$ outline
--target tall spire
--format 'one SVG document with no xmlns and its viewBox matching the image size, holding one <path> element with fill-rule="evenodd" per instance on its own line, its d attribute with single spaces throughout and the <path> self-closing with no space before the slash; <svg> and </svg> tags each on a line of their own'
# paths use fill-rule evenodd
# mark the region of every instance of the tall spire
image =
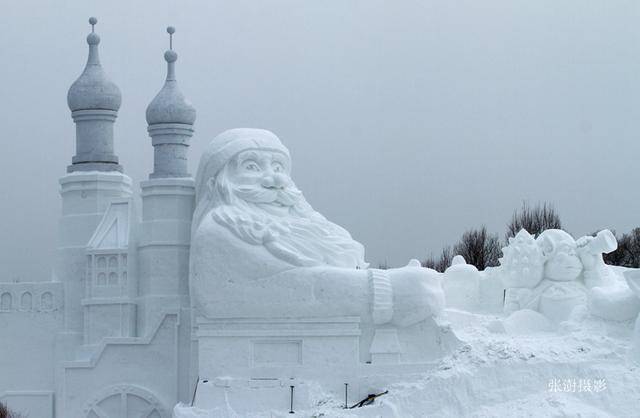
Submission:
<svg viewBox="0 0 640 418">
<path fill-rule="evenodd" d="M 167 64 L 167 73 L 165 82 L 162 88 L 148 106 L 146 112 L 146 118 L 148 125 L 148 131 L 151 137 L 154 148 L 154 171 L 149 178 L 170 177 L 189 177 L 187 170 L 187 157 L 188 141 L 193 133 L 193 127 L 196 117 L 195 109 L 179 89 L 176 78 L 175 65 L 178 55 L 173 49 L 173 35 L 175 31 L 174 27 L 170 26 L 166 28 L 169 35 L 169 49 L 165 52 L 164 57 Z"/>
<path fill-rule="evenodd" d="M 87 38 L 89 51 L 86 65 L 82 73 L 69 89 L 67 97 L 68 106 L 72 112 L 72 117 L 76 125 L 76 154 L 72 159 L 72 165 L 68 167 L 67 171 L 122 171 L 122 167 L 118 163 L 118 157 L 114 154 L 113 139 L 113 125 L 117 116 L 117 112 L 121 104 L 121 94 L 119 88 L 109 79 L 101 66 L 98 47 L 101 38 L 95 32 L 96 18 L 92 16 L 89 20 L 92 29 Z"/>
<path fill-rule="evenodd" d="M 94 17 L 90 17 L 89 22 L 92 28 L 87 38 L 87 42 L 89 46 L 89 52 L 87 62 L 84 71 L 69 89 L 67 98 L 69 107 L 71 111 L 91 109 L 102 109 L 116 111 L 119 109 L 121 102 L 121 94 L 119 89 L 107 76 L 102 67 L 100 62 L 98 46 L 100 42 L 100 38 L 95 31 L 95 26 L 98 20 Z"/>
<path fill-rule="evenodd" d="M 173 49 L 173 34 L 176 32 L 174 27 L 170 26 L 166 28 L 169 35 L 169 49 L 165 52 L 164 57 L 167 64 L 167 74 L 165 84 L 149 105 L 146 112 L 146 118 L 149 125 L 161 123 L 179 123 L 192 125 L 195 121 L 196 115 L 196 111 L 189 101 L 184 96 L 177 85 L 175 65 L 178 55 Z"/>
</svg>

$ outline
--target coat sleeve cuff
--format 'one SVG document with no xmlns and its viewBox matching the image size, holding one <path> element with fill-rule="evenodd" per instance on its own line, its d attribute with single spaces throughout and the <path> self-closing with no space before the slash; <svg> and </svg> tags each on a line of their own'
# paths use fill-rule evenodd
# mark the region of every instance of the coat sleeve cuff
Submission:
<svg viewBox="0 0 640 418">
<path fill-rule="evenodd" d="M 393 289 L 388 274 L 385 270 L 377 269 L 369 269 L 368 274 L 372 289 L 372 315 L 375 326 L 390 322 L 393 316 Z"/>
</svg>

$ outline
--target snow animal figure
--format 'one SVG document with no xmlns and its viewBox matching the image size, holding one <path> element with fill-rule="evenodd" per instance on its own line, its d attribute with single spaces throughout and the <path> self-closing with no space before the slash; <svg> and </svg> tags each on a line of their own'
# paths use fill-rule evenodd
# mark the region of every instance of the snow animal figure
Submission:
<svg viewBox="0 0 640 418">
<path fill-rule="evenodd" d="M 423 350 L 425 355 L 434 356 L 418 342 L 430 339 L 421 335 L 420 330 L 436 328 L 434 318 L 444 307 L 444 298 L 437 272 L 423 267 L 414 259 L 405 267 L 386 270 L 370 269 L 364 259 L 364 248 L 343 228 L 329 221 L 310 206 L 290 176 L 291 162 L 289 151 L 272 132 L 259 129 L 231 129 L 217 136 L 206 148 L 201 158 L 196 179 L 196 207 L 193 220 L 190 266 L 190 288 L 195 314 L 208 319 L 234 318 L 259 318 L 263 321 L 309 320 L 309 318 L 358 317 L 361 336 L 360 347 L 371 347 L 376 327 L 405 330 L 412 327 L 417 330 L 406 337 L 416 344 L 414 354 Z M 393 335 L 390 344 L 403 345 L 403 353 L 411 352 L 411 343 L 403 344 L 402 330 L 397 332 L 401 342 Z M 360 361 L 370 361 L 368 352 L 361 352 Z"/>
<path fill-rule="evenodd" d="M 508 314 L 521 309 L 530 309 L 541 313 L 554 322 L 558 322 L 568 319 L 574 308 L 580 305 L 586 305 L 589 289 L 599 286 L 608 286 L 610 273 L 602 258 L 602 254 L 614 251 L 617 247 L 615 236 L 608 230 L 600 231 L 596 237 L 582 237 L 576 241 L 566 231 L 551 229 L 542 232 L 536 240 L 523 228 L 515 237 L 509 239 L 509 245 L 503 249 L 503 256 L 500 260 L 503 280 L 506 289 L 504 310 Z"/>
</svg>

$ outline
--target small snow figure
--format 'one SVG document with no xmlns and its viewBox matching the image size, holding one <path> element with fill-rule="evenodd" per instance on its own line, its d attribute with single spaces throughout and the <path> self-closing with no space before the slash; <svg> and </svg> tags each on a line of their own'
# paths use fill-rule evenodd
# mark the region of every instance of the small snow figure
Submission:
<svg viewBox="0 0 640 418">
<path fill-rule="evenodd" d="M 606 379 L 602 378 L 598 379 L 594 379 L 593 384 L 593 392 L 597 392 L 595 393 L 601 392 L 607 390 L 607 384 Z"/>
</svg>

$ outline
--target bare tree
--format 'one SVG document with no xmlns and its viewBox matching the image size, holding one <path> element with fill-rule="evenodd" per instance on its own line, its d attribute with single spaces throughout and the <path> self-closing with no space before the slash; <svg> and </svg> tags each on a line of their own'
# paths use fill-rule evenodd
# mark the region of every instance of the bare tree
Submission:
<svg viewBox="0 0 640 418">
<path fill-rule="evenodd" d="M 385 261 L 378 264 L 378 269 L 385 270 L 386 270 L 390 268 L 387 260 L 385 258 Z"/>
<path fill-rule="evenodd" d="M 22 417 L 18 414 L 12 411 L 8 408 L 6 404 L 0 402 L 0 418 L 20 418 Z"/>
<path fill-rule="evenodd" d="M 479 270 L 498 265 L 501 252 L 501 247 L 499 239 L 496 234 L 489 234 L 485 226 L 483 226 L 479 229 L 473 229 L 465 232 L 460 240 L 453 248 L 453 253 L 457 255 L 462 255 L 467 263 L 476 266 Z"/>
<path fill-rule="evenodd" d="M 640 268 L 640 228 L 634 228 L 631 232 L 623 234 L 621 237 L 617 237 L 618 241 L 618 246 L 617 250 L 611 253 L 603 255 L 603 259 L 607 264 L 634 268 Z"/>
<path fill-rule="evenodd" d="M 421 263 L 423 267 L 431 268 L 439 272 L 444 272 L 451 264 L 453 257 L 452 247 L 448 246 L 443 249 L 438 259 L 432 254 L 426 259 Z"/>
<path fill-rule="evenodd" d="M 560 218 L 554 207 L 546 202 L 542 204 L 538 203 L 535 207 L 531 207 L 525 200 L 522 205 L 521 209 L 514 211 L 511 221 L 507 225 L 507 232 L 505 237 L 505 241 L 514 236 L 523 228 L 528 232 L 534 236 L 538 236 L 542 232 L 547 229 L 562 229 Z"/>
</svg>

